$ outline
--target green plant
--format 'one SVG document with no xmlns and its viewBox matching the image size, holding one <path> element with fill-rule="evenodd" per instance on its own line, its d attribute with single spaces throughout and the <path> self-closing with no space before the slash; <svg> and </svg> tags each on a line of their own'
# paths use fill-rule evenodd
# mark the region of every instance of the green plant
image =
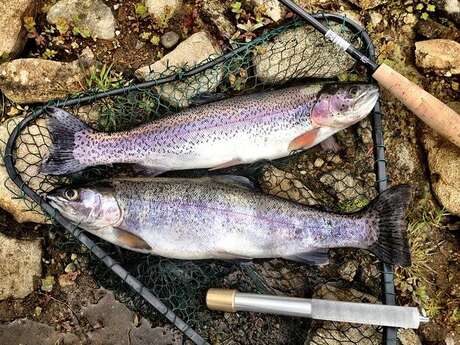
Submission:
<svg viewBox="0 0 460 345">
<path fill-rule="evenodd" d="M 42 54 L 42 58 L 47 59 L 52 59 L 57 53 L 57 51 L 47 48 L 46 49 Z"/>
<path fill-rule="evenodd" d="M 28 33 L 32 33 L 36 32 L 36 27 L 35 29 L 36 23 L 34 18 L 30 16 L 25 16 L 23 20 L 24 27 L 27 31 Z"/>
<path fill-rule="evenodd" d="M 243 10 L 242 11 L 242 6 L 241 2 L 237 1 L 235 2 L 233 2 L 230 6 L 232 12 L 236 14 L 235 15 L 236 19 L 239 19 Z"/>
<path fill-rule="evenodd" d="M 81 28 L 77 26 L 74 26 L 72 30 L 72 31 L 74 35 L 79 35 L 84 38 L 90 38 L 91 36 L 91 32 L 89 29 L 85 28 Z"/>
<path fill-rule="evenodd" d="M 92 69 L 91 73 L 86 80 L 87 86 L 90 90 L 91 89 L 95 88 L 101 91 L 105 91 L 114 88 L 122 86 L 123 82 L 120 73 L 115 73 L 112 69 L 113 65 L 105 65 L 105 64 L 100 67 Z"/>
<path fill-rule="evenodd" d="M 153 45 L 158 46 L 160 42 L 161 39 L 160 38 L 158 35 L 153 35 L 150 39 L 150 41 Z"/>
<path fill-rule="evenodd" d="M 257 23 L 252 23 L 249 19 L 246 24 L 240 24 L 242 23 L 237 24 L 237 27 L 242 30 L 246 32 L 252 32 L 264 26 L 264 23 L 261 22 Z"/>
<path fill-rule="evenodd" d="M 135 12 L 138 17 L 142 19 L 146 18 L 149 15 L 148 12 L 147 8 L 143 2 L 135 4 Z"/>
<path fill-rule="evenodd" d="M 429 317 L 436 317 L 439 313 L 441 309 L 441 303 L 440 290 L 436 293 L 429 291 L 436 290 L 430 277 L 436 273 L 433 264 L 433 258 L 437 250 L 437 244 L 433 242 L 431 235 L 434 229 L 438 229 L 442 227 L 442 220 L 446 213 L 444 210 L 433 206 L 430 202 L 422 200 L 418 208 L 415 212 L 418 219 L 408 224 L 407 235 L 411 253 L 411 266 L 407 267 L 399 267 L 396 269 L 395 282 L 402 295 L 411 299 L 420 305 L 426 312 Z"/>
<path fill-rule="evenodd" d="M 56 27 L 60 34 L 62 35 L 66 34 L 69 29 L 69 24 L 65 18 L 59 17 L 56 23 Z"/>
</svg>

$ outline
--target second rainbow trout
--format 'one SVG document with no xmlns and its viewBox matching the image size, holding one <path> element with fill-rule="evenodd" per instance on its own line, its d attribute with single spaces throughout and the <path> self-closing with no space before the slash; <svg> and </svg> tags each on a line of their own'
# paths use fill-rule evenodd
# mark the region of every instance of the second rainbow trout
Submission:
<svg viewBox="0 0 460 345">
<path fill-rule="evenodd" d="M 352 125 L 368 115 L 378 99 L 378 90 L 376 86 L 368 84 L 317 84 L 305 86 L 297 86 L 284 89 L 255 94 L 243 95 L 188 109 L 176 114 L 128 131 L 113 133 L 103 133 L 95 131 L 70 114 L 58 108 L 49 109 L 50 118 L 48 122 L 53 144 L 49 154 L 42 164 L 41 171 L 47 174 L 61 175 L 79 171 L 87 167 L 104 164 L 121 163 L 129 163 L 139 165 L 151 175 L 155 175 L 165 171 L 204 168 L 222 168 L 243 163 L 250 163 L 264 159 L 276 159 L 289 155 L 291 151 L 309 148 L 321 142 L 339 131 Z"/>
<path fill-rule="evenodd" d="M 320 264 L 328 261 L 327 248 L 348 247 L 367 249 L 386 262 L 401 265 L 409 265 L 410 255 L 405 235 L 406 229 L 405 215 L 411 196 L 411 188 L 404 185 L 394 187 L 382 193 L 364 209 L 352 214 L 338 214 L 325 212 L 289 201 L 260 193 L 253 189 L 249 181 L 241 177 L 221 176 L 215 177 L 189 179 L 183 178 L 163 178 L 112 180 L 108 183 L 73 189 L 59 189 L 48 195 L 48 200 L 61 214 L 82 228 L 108 241 L 128 249 L 179 259 L 239 259 L 283 257 L 294 260 Z"/>
</svg>

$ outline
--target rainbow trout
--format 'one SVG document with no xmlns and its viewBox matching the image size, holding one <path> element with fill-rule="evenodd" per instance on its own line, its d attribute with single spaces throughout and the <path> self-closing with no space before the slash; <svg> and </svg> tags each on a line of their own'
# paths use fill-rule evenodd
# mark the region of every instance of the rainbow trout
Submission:
<svg viewBox="0 0 460 345">
<path fill-rule="evenodd" d="M 369 114 L 378 99 L 378 87 L 368 84 L 316 84 L 307 86 L 298 86 L 262 93 L 239 96 L 200 106 L 190 108 L 173 115 L 128 131 L 109 134 L 94 131 L 82 122 L 63 110 L 55 108 L 50 108 L 48 122 L 53 144 L 49 154 L 42 164 L 41 171 L 46 174 L 60 175 L 75 172 L 91 166 L 116 163 L 131 163 L 139 166 L 150 175 L 156 175 L 165 171 L 204 168 L 222 168 L 243 163 L 250 163 L 264 159 L 269 160 L 284 157 L 294 150 L 307 149 L 321 142 L 335 133 L 359 121 Z"/>
<path fill-rule="evenodd" d="M 299 261 L 320 264 L 327 262 L 327 249 L 334 247 L 364 248 L 372 252 L 380 259 L 391 264 L 408 265 L 411 260 L 405 236 L 406 227 L 405 215 L 411 194 L 410 187 L 405 185 L 395 187 L 384 192 L 366 208 L 356 213 L 346 215 L 324 212 L 286 200 L 266 195 L 256 191 L 242 177 L 221 176 L 191 179 L 183 178 L 163 178 L 114 180 L 105 185 L 75 189 L 59 189 L 48 196 L 50 203 L 64 216 L 84 229 L 114 244 L 131 250 L 179 259 L 240 259 L 281 257 Z"/>
</svg>

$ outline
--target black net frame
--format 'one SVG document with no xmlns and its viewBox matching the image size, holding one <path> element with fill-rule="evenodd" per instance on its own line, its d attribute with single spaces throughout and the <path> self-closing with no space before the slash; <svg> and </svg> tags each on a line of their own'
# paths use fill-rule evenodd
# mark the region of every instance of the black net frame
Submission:
<svg viewBox="0 0 460 345">
<path fill-rule="evenodd" d="M 22 193 L 36 203 L 53 219 L 68 231 L 96 257 L 149 304 L 187 336 L 193 342 L 197 344 L 208 344 L 205 340 L 136 278 L 98 244 L 85 234 L 82 230 L 62 216 L 39 194 L 21 177 L 21 173 L 17 170 L 15 150 L 17 140 L 21 133 L 45 112 L 46 107 L 40 107 L 16 126 L 10 136 L 6 146 L 4 159 L 9 177 Z M 245 50 L 246 46 L 241 46 L 226 54 L 188 70 L 181 70 L 171 75 L 158 78 L 148 82 L 111 90 L 104 92 L 99 92 L 62 101 L 52 102 L 46 106 L 52 105 L 59 107 L 88 104 L 98 100 L 125 94 L 131 91 L 147 89 L 164 84 L 181 81 L 207 70 L 223 62 Z M 382 116 L 378 102 L 372 113 L 371 119 L 376 180 L 376 190 L 380 193 L 387 188 L 387 178 L 385 164 L 382 122 Z M 374 48 L 368 35 L 360 26 L 343 16 L 331 14 L 320 14 L 313 16 L 319 20 L 334 22 L 344 25 L 361 39 L 367 50 L 366 54 L 370 60 L 374 60 Z M 382 263 L 382 299 L 385 304 L 395 305 L 395 296 L 393 278 L 393 267 Z M 389 345 L 396 344 L 396 329 L 386 327 L 383 331 L 383 343 Z"/>
</svg>

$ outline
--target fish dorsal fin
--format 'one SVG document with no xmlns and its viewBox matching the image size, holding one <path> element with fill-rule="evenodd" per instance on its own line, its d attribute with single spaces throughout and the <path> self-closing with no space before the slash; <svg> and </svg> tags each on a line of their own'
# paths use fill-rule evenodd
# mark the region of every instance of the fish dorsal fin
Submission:
<svg viewBox="0 0 460 345">
<path fill-rule="evenodd" d="M 125 230 L 118 228 L 113 228 L 114 235 L 116 239 L 117 242 L 119 242 L 119 245 L 132 250 L 140 250 L 147 251 L 152 249 L 144 240 L 136 235 L 129 232 Z"/>
<path fill-rule="evenodd" d="M 210 178 L 214 181 L 225 184 L 242 188 L 251 190 L 255 190 L 257 189 L 253 182 L 247 178 L 243 176 L 233 175 L 216 175 L 214 176 L 210 176 Z"/>
<path fill-rule="evenodd" d="M 329 249 L 325 249 L 321 248 L 322 249 L 316 249 L 312 251 L 307 252 L 285 257 L 285 259 L 286 259 L 298 262 L 317 265 L 325 265 L 329 263 L 328 250 Z"/>
</svg>

